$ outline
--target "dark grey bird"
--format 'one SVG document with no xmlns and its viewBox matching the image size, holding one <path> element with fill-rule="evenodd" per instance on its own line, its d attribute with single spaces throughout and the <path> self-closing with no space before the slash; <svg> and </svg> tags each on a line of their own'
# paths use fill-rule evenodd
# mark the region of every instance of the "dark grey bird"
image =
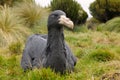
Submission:
<svg viewBox="0 0 120 80">
<path fill-rule="evenodd" d="M 55 10 L 49 15 L 48 20 L 47 26 L 48 28 L 48 35 L 35 34 L 29 37 L 26 43 L 23 53 L 21 61 L 21 65 L 25 72 L 28 69 L 41 68 L 43 67 L 48 68 L 48 67 L 52 69 L 53 71 L 62 73 L 62 74 L 67 71 L 71 72 L 72 70 L 73 72 L 74 66 L 75 66 L 77 61 L 76 58 L 71 51 L 67 44 L 65 43 L 64 38 L 63 28 L 64 26 L 69 28 L 73 29 L 74 25 L 72 21 L 68 18 L 66 16 L 65 12 L 64 12 L 60 10 Z"/>
</svg>

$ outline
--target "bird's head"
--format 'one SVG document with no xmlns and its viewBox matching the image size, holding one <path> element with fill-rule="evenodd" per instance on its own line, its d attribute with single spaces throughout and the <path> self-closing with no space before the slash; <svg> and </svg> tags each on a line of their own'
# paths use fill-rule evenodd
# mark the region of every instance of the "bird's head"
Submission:
<svg viewBox="0 0 120 80">
<path fill-rule="evenodd" d="M 48 27 L 53 27 L 53 26 L 57 27 L 61 27 L 61 25 L 62 25 L 71 29 L 73 29 L 74 25 L 72 21 L 68 18 L 66 16 L 65 12 L 64 12 L 60 10 L 56 10 L 54 11 L 49 15 L 48 20 Z"/>
</svg>

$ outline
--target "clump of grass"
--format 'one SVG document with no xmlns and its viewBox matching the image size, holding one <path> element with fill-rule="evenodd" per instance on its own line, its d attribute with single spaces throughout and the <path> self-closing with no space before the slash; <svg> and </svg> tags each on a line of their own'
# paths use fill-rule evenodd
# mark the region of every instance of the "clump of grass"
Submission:
<svg viewBox="0 0 120 80">
<path fill-rule="evenodd" d="M 40 20 L 44 11 L 40 6 L 35 4 L 35 2 L 29 2 L 25 1 L 25 2 L 20 3 L 14 7 L 15 9 L 15 11 L 19 17 L 23 20 L 24 20 L 24 24 L 29 27 L 34 27 L 34 25 L 36 25 Z"/>
<path fill-rule="evenodd" d="M 25 37 L 26 37 L 30 34 L 30 30 L 28 28 L 24 27 L 24 26 L 21 22 L 21 20 L 16 16 L 18 15 L 14 14 L 12 9 L 6 6 L 4 6 L 0 11 L 0 47 L 4 47 L 10 44 L 11 42 L 20 40 L 23 41 L 24 41 Z"/>
<path fill-rule="evenodd" d="M 12 53 L 17 53 L 18 54 L 22 52 L 22 44 L 19 40 L 19 42 L 12 42 L 9 46 L 9 51 Z"/>
<path fill-rule="evenodd" d="M 117 18 L 113 18 L 113 19 L 108 21 L 105 26 L 105 30 L 111 31 L 120 32 L 120 17 L 115 17 Z"/>
<path fill-rule="evenodd" d="M 39 70 L 37 69 L 36 69 L 27 73 L 26 79 L 33 80 L 64 80 L 64 78 L 59 75 L 61 74 L 57 74 L 55 73 L 50 69 L 49 68 L 47 69 L 44 68 Z"/>
<path fill-rule="evenodd" d="M 120 17 L 115 17 L 117 18 L 114 18 L 110 20 L 104 24 L 104 23 L 99 25 L 97 28 L 98 31 L 108 31 L 112 32 L 112 31 L 116 32 L 120 32 Z"/>
<path fill-rule="evenodd" d="M 99 49 L 97 50 L 96 50 L 89 54 L 89 58 L 96 61 L 100 62 L 104 62 L 109 61 L 114 59 L 115 55 L 109 51 L 107 50 L 103 50 Z"/>
</svg>

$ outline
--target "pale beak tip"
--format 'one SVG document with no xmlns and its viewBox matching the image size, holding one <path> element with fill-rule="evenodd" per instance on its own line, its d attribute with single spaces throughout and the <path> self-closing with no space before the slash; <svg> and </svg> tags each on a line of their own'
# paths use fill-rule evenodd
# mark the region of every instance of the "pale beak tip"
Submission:
<svg viewBox="0 0 120 80">
<path fill-rule="evenodd" d="M 74 24 L 73 21 L 72 21 L 68 18 L 66 16 L 62 15 L 59 20 L 60 22 L 59 23 L 64 25 L 69 28 L 72 29 L 74 28 Z"/>
<path fill-rule="evenodd" d="M 74 27 L 74 23 L 72 21 L 71 29 L 75 28 Z"/>
</svg>

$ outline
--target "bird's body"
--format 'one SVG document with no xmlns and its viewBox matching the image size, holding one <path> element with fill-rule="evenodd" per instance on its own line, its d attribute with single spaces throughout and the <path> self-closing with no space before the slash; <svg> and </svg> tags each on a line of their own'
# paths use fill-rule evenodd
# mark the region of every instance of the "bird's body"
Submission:
<svg viewBox="0 0 120 80">
<path fill-rule="evenodd" d="M 26 44 L 23 54 L 21 62 L 21 65 L 24 70 L 31 69 L 33 69 L 35 67 L 39 68 L 42 67 L 47 67 L 45 68 L 49 67 L 56 72 L 64 73 L 67 69 L 67 71 L 72 71 L 76 63 L 76 59 L 73 55 L 70 49 L 67 44 L 66 44 L 64 40 L 63 25 L 61 25 L 65 22 L 59 22 L 59 19 L 61 15 L 65 15 L 66 14 L 62 11 L 58 10 L 50 14 L 49 18 L 48 19 L 48 35 L 44 35 L 36 34 L 29 37 Z M 64 24 L 66 25 L 69 23 Z M 61 19 L 60 21 L 62 21 Z"/>
</svg>

